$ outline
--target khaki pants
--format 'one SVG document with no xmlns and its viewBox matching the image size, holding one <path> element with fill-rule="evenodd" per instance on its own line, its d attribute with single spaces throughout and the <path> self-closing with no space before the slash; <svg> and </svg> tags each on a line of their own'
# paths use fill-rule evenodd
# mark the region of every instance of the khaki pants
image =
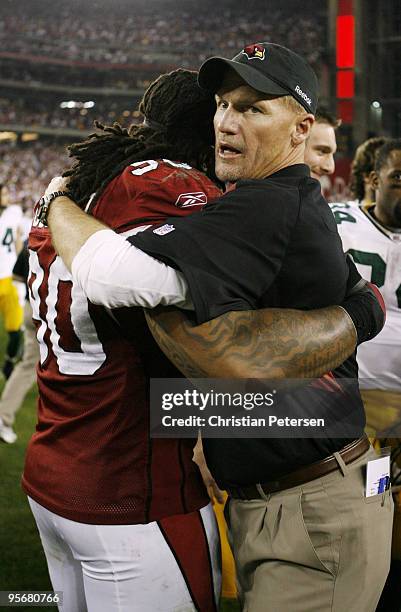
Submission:
<svg viewBox="0 0 401 612">
<path fill-rule="evenodd" d="M 307 484 L 270 495 L 264 499 L 247 501 L 231 499 L 229 505 L 230 534 L 235 559 L 243 609 L 247 612 L 374 612 L 386 579 L 390 564 L 393 503 L 390 492 L 368 498 L 364 496 L 365 462 L 376 457 L 375 452 L 371 449 L 360 458 L 346 466 L 338 454 L 335 454 L 342 469 Z"/>
<path fill-rule="evenodd" d="M 39 359 L 39 346 L 36 337 L 36 331 L 32 319 L 32 310 L 29 303 L 26 301 L 24 312 L 24 322 L 25 326 L 24 339 L 24 353 L 23 358 L 15 367 L 10 377 L 7 381 L 0 400 L 0 415 L 5 425 L 12 427 L 15 419 L 15 416 L 23 401 L 27 392 L 29 391 L 36 380 L 36 365 Z"/>
</svg>

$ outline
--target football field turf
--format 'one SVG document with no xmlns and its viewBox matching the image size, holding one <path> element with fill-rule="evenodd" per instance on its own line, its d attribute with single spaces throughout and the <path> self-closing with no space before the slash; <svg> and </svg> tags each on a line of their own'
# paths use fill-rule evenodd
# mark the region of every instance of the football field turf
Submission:
<svg viewBox="0 0 401 612">
<path fill-rule="evenodd" d="M 0 590 L 51 590 L 45 559 L 35 524 L 25 497 L 20 486 L 20 482 L 24 459 L 25 448 L 34 429 L 36 420 L 36 386 L 27 396 L 17 416 L 15 427 L 18 438 L 15 444 L 0 444 Z M 233 600 L 224 600 L 219 608 L 223 612 L 236 612 L 240 609 Z M 18 607 L 19 610 L 56 610 L 55 607 Z M 0 321 L 0 354 L 3 355 L 4 337 Z"/>
</svg>

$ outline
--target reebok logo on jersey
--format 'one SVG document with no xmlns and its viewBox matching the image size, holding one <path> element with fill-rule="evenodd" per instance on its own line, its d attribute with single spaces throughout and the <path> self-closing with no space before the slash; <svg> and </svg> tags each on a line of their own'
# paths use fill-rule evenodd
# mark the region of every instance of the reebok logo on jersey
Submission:
<svg viewBox="0 0 401 612">
<path fill-rule="evenodd" d="M 265 48 L 260 44 L 252 44 L 247 46 L 246 46 L 241 53 L 246 55 L 249 61 L 250 60 L 255 59 L 264 60 L 265 58 Z"/>
<path fill-rule="evenodd" d="M 295 88 L 295 92 L 297 92 L 299 96 L 305 100 L 310 106 L 311 104 L 311 100 L 307 95 L 307 94 L 302 91 L 298 85 Z"/>
<path fill-rule="evenodd" d="M 162 236 L 171 232 L 175 230 L 175 228 L 174 226 L 169 224 L 166 224 L 162 226 L 153 230 L 153 233 L 157 234 Z"/>
<path fill-rule="evenodd" d="M 204 206 L 207 202 L 207 195 L 203 192 L 193 192 L 191 193 L 184 193 L 179 195 L 174 205 L 180 208 L 184 208 L 192 206 Z"/>
</svg>

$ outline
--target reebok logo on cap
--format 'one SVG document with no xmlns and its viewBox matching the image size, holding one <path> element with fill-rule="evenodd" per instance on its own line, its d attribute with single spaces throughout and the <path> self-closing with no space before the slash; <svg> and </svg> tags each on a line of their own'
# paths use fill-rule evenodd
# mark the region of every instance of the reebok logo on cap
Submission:
<svg viewBox="0 0 401 612">
<path fill-rule="evenodd" d="M 310 106 L 311 104 L 311 100 L 307 95 L 307 94 L 302 91 L 298 85 L 295 88 L 295 90 L 301 98 L 303 98 Z"/>
</svg>

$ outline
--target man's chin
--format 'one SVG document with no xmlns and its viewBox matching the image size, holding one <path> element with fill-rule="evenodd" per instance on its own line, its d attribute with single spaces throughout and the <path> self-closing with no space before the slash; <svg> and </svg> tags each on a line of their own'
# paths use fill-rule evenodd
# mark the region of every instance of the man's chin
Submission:
<svg viewBox="0 0 401 612">
<path fill-rule="evenodd" d="M 216 164 L 215 171 L 217 178 L 224 183 L 229 182 L 236 182 L 242 178 L 243 172 L 238 168 L 229 167 L 227 164 Z"/>
</svg>

